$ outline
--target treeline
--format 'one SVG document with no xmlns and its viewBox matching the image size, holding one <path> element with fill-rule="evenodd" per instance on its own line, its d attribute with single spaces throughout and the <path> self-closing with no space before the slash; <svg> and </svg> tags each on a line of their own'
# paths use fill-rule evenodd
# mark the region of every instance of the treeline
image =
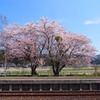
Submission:
<svg viewBox="0 0 100 100">
<path fill-rule="evenodd" d="M 100 55 L 96 55 L 96 58 L 95 56 L 91 63 L 96 65 L 100 65 Z"/>
</svg>

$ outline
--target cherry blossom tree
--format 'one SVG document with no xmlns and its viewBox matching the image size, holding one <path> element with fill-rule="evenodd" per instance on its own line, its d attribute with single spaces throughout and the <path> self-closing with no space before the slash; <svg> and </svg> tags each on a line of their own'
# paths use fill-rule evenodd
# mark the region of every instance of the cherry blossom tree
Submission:
<svg viewBox="0 0 100 100">
<path fill-rule="evenodd" d="M 4 26 L 5 28 L 8 24 L 8 21 L 6 17 L 4 16 L 0 16 L 0 49 L 3 51 L 2 58 L 3 56 L 4 62 L 4 72 L 6 77 L 7 62 L 7 58 L 6 54 L 7 50 L 7 42 L 9 38 L 9 36 L 8 35 L 4 33 Z M 4 50 L 2 50 L 2 49 L 3 49 Z"/>
<path fill-rule="evenodd" d="M 14 57 L 21 59 L 19 60 L 23 61 L 23 63 L 27 63 L 31 65 L 31 75 L 34 75 L 38 73 L 36 73 L 36 69 L 41 63 L 42 65 L 44 61 L 43 60 L 43 59 L 40 54 L 38 42 L 39 36 L 37 32 L 35 30 L 35 24 L 33 23 L 29 23 L 21 27 L 16 26 L 14 27 L 15 26 L 10 26 L 8 30 L 7 29 L 8 35 L 9 33 L 12 38 L 10 42 L 9 43 L 9 49 L 8 54 L 9 58 L 16 58 Z"/>
<path fill-rule="evenodd" d="M 92 58 L 95 54 L 95 49 L 92 45 L 91 47 L 91 41 L 85 36 L 81 34 L 76 34 L 68 32 L 65 32 L 63 27 L 58 24 L 59 23 L 52 21 L 47 20 L 49 19 L 42 18 L 40 23 L 39 23 L 37 27 L 39 27 L 36 29 L 38 29 L 37 31 L 42 35 L 41 44 L 41 45 L 46 48 L 44 49 L 46 54 L 48 55 L 48 59 L 51 61 L 53 72 L 55 76 L 58 76 L 61 70 L 66 66 L 72 65 L 73 66 L 89 66 Z"/>
<path fill-rule="evenodd" d="M 8 25 L 4 27 L 3 28 L 3 29 L 0 33 L 0 49 L 3 51 L 4 55 L 3 53 L 4 63 L 3 61 L 4 65 L 4 74 L 6 77 L 7 71 L 7 67 L 9 58 L 8 53 L 10 50 L 9 51 L 10 47 L 9 49 L 10 45 L 9 44 L 11 43 L 12 39 L 12 34 L 15 32 L 10 32 L 14 29 L 15 29 L 16 26 L 17 27 L 17 25 L 16 24 L 12 25 L 14 26 Z M 9 29 L 10 27 L 10 31 Z M 18 29 L 16 28 L 16 30 Z"/>
</svg>

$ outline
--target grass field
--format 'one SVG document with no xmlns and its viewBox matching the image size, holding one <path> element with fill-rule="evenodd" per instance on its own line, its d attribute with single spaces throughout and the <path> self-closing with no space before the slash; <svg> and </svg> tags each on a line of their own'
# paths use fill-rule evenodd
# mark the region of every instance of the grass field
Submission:
<svg viewBox="0 0 100 100">
<path fill-rule="evenodd" d="M 90 76 L 94 74 L 96 72 L 94 67 L 89 68 L 89 67 L 85 68 L 64 68 L 60 73 L 61 76 L 87 76 L 85 75 L 89 76 L 90 74 Z M 7 70 L 7 75 L 20 75 L 18 76 L 23 75 L 30 75 L 31 73 L 31 69 L 29 68 L 16 67 L 16 68 L 9 67 Z M 36 71 L 37 71 L 38 75 L 43 76 L 52 76 L 53 75 L 52 68 L 50 67 L 38 67 Z M 4 72 L 4 69 L 2 68 L 0 68 L 0 74 L 1 76 Z M 96 74 L 100 76 L 100 69 L 98 66 L 97 71 L 98 74 Z"/>
</svg>

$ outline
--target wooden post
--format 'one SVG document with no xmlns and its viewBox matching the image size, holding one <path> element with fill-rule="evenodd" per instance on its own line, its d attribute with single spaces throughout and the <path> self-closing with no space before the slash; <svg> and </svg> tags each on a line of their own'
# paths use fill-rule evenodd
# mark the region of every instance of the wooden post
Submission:
<svg viewBox="0 0 100 100">
<path fill-rule="evenodd" d="M 70 83 L 70 91 L 72 91 L 72 88 Z"/>
<path fill-rule="evenodd" d="M 32 84 L 30 84 L 30 91 L 32 91 Z"/>
<path fill-rule="evenodd" d="M 82 84 L 80 82 L 80 91 L 82 91 Z"/>
<path fill-rule="evenodd" d="M 90 84 L 90 90 L 92 90 L 92 84 L 90 82 L 89 86 Z"/>
<path fill-rule="evenodd" d="M 42 88 L 40 83 L 39 86 L 40 89 L 38 90 L 42 91 Z"/>
<path fill-rule="evenodd" d="M 62 91 L 62 84 L 60 84 L 60 91 Z"/>
<path fill-rule="evenodd" d="M 0 91 L 2 91 L 2 84 L 0 84 Z"/>
<path fill-rule="evenodd" d="M 52 91 L 52 84 L 50 84 L 50 91 Z"/>
<path fill-rule="evenodd" d="M 12 84 L 10 84 L 9 87 L 9 91 L 12 91 Z"/>
<path fill-rule="evenodd" d="M 20 88 L 19 91 L 22 91 L 22 84 L 20 84 Z"/>
</svg>

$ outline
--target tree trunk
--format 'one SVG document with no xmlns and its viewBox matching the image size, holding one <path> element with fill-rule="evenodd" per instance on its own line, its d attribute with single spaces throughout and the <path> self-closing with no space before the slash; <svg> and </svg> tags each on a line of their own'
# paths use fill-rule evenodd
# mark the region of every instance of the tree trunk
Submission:
<svg viewBox="0 0 100 100">
<path fill-rule="evenodd" d="M 53 70 L 54 76 L 59 76 L 59 75 L 61 71 L 65 66 L 66 65 L 60 66 L 58 65 L 54 66 L 53 64 L 52 68 L 53 66 Z"/>
<path fill-rule="evenodd" d="M 59 71 L 56 70 L 56 73 L 55 71 L 54 76 L 59 76 Z"/>
<path fill-rule="evenodd" d="M 31 75 L 34 76 L 32 75 L 37 75 L 37 74 L 36 70 L 37 66 L 31 66 Z"/>
<path fill-rule="evenodd" d="M 7 58 L 6 53 L 5 51 L 5 55 L 4 66 L 4 75 L 6 78 L 7 72 Z"/>
<path fill-rule="evenodd" d="M 59 68 L 59 66 L 57 65 L 58 66 L 53 66 L 52 65 L 53 69 L 54 76 L 59 76 L 59 71 L 60 73 Z"/>
</svg>

